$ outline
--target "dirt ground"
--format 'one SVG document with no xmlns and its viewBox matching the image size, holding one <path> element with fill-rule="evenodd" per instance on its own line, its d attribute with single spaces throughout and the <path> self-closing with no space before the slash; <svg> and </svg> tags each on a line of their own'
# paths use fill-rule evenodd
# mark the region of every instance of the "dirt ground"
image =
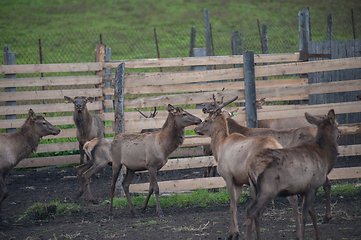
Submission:
<svg viewBox="0 0 361 240">
<path fill-rule="evenodd" d="M 165 218 L 159 218 L 155 212 L 155 207 L 148 207 L 145 217 L 136 218 L 131 215 L 128 209 L 114 211 L 114 220 L 108 220 L 108 206 L 101 204 L 92 204 L 85 193 L 79 200 L 75 199 L 78 189 L 78 185 L 75 168 L 61 168 L 51 167 L 40 170 L 13 171 L 10 176 L 10 181 L 8 185 L 9 196 L 3 203 L 3 216 L 9 224 L 0 226 L 0 239 L 26 239 L 30 240 L 41 239 L 124 239 L 224 239 L 228 233 L 229 223 L 229 204 L 215 205 L 204 207 L 173 207 L 163 208 Z M 332 195 L 332 219 L 326 224 L 319 222 L 319 227 L 322 239 L 361 239 L 361 188 L 355 196 L 341 195 Z M 275 198 L 274 205 L 270 203 L 262 218 L 261 229 L 263 239 L 295 239 L 295 227 L 292 212 L 285 198 Z M 53 200 L 57 200 L 63 203 L 77 203 L 81 208 L 81 212 L 44 221 L 39 221 L 34 218 L 21 220 L 17 220 L 26 210 L 30 206 L 38 202 L 47 203 Z M 107 168 L 104 175 L 100 177 L 93 177 L 92 182 L 93 195 L 101 202 L 109 198 L 109 193 L 111 177 L 111 168 Z M 160 180 L 202 177 L 204 169 L 190 169 L 192 170 L 170 171 L 160 172 L 159 176 Z M 248 202 L 238 205 L 238 217 L 242 240 L 245 232 L 245 212 Z M 315 205 L 319 220 L 323 219 L 325 204 L 325 196 L 316 196 Z M 314 239 L 313 228 L 309 220 L 306 229 L 306 239 Z M 359 163 L 361 162 L 358 158 L 339 162 L 339 167 L 346 165 L 351 161 Z M 349 183 L 356 183 L 358 179 L 349 179 Z"/>
</svg>

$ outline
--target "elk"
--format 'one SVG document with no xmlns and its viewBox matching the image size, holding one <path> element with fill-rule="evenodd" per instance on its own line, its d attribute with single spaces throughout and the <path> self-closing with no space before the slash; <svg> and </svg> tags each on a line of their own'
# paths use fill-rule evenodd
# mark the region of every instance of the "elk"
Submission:
<svg viewBox="0 0 361 240">
<path fill-rule="evenodd" d="M 221 111 L 222 108 L 237 99 L 237 97 L 219 106 L 216 101 L 216 100 L 213 94 L 215 109 L 210 111 L 210 115 L 200 124 L 193 130 L 200 135 L 206 135 L 211 137 L 211 148 L 216 161 L 218 173 L 222 176 L 226 183 L 226 185 L 230 198 L 230 214 L 231 212 L 229 235 L 228 233 L 227 239 L 238 239 L 240 233 L 239 232 L 237 217 L 237 205 L 242 193 L 242 188 L 244 184 L 249 185 L 247 169 L 250 159 L 263 149 L 271 148 L 272 149 L 278 149 L 283 147 L 273 137 L 263 137 L 259 136 L 253 137 L 246 137 L 239 133 L 235 133 L 229 134 L 227 120 L 226 122 L 227 113 Z M 289 199 L 291 205 L 293 209 L 297 209 L 297 197 L 292 196 Z M 298 211 L 295 210 L 296 218 L 296 223 L 298 219 Z"/>
<path fill-rule="evenodd" d="M 83 149 L 89 160 L 83 164 L 79 165 L 76 167 L 79 184 L 79 192 L 76 197 L 79 198 L 81 197 L 84 191 L 82 179 L 84 178 L 85 185 L 87 189 L 89 200 L 95 204 L 97 201 L 91 193 L 90 184 L 90 179 L 92 175 L 102 170 L 109 165 L 109 167 L 112 163 L 112 159 L 110 154 L 111 138 L 103 138 L 99 139 L 95 138 L 84 144 Z"/>
<path fill-rule="evenodd" d="M 314 143 L 306 143 L 290 148 L 276 149 L 267 149 L 260 152 L 250 161 L 248 172 L 250 183 L 251 192 L 255 192 L 256 196 L 251 202 L 247 208 L 246 235 L 246 239 L 251 239 L 252 224 L 252 220 L 255 219 L 255 226 L 257 239 L 260 239 L 259 224 L 262 211 L 266 204 L 277 196 L 294 196 L 298 194 L 303 198 L 302 209 L 301 229 L 299 239 L 304 239 L 305 223 L 309 212 L 314 228 L 316 239 L 320 239 L 315 211 L 313 207 L 313 201 L 319 187 L 325 183 L 328 174 L 332 169 L 337 160 L 338 152 L 337 138 L 340 133 L 333 108 L 331 109 L 325 118 L 317 118 L 305 112 L 305 115 L 308 122 L 317 126 L 317 134 Z"/>
<path fill-rule="evenodd" d="M 269 128 L 251 128 L 245 127 L 239 124 L 233 119 L 228 115 L 227 119 L 229 134 L 236 133 L 241 133 L 247 137 L 260 136 L 269 136 L 275 138 L 284 148 L 288 148 L 296 146 L 300 144 L 309 143 L 314 143 L 317 132 L 317 129 L 313 127 L 307 126 L 281 130 L 277 130 Z M 326 176 L 326 180 L 323 186 L 326 196 L 326 211 L 323 222 L 328 222 L 331 217 L 331 184 L 330 180 Z M 202 110 L 204 113 L 208 113 L 216 108 L 213 104 L 208 103 Z M 288 119 L 289 122 L 294 120 Z"/>
<path fill-rule="evenodd" d="M 49 135 L 56 135 L 60 133 L 60 129 L 57 128 L 50 123 L 41 115 L 36 115 L 32 109 L 29 109 L 27 118 L 24 123 L 19 130 L 14 133 L 0 133 L 0 214 L 1 212 L 1 204 L 8 195 L 8 191 L 5 184 L 5 180 L 7 176 L 18 163 L 25 158 L 36 151 L 36 149 L 42 137 Z"/>
<path fill-rule="evenodd" d="M 102 138 L 105 136 L 104 131 L 104 123 L 102 119 L 97 115 L 92 115 L 88 110 L 86 106 L 87 102 L 91 102 L 95 99 L 92 97 L 80 96 L 76 96 L 74 99 L 65 95 L 64 98 L 67 102 L 72 102 L 74 105 L 73 119 L 77 129 L 76 132 L 76 136 L 79 143 L 80 159 L 80 164 L 84 164 L 84 152 L 83 147 L 86 142 L 91 140 L 94 138 Z"/>
<path fill-rule="evenodd" d="M 179 146 L 184 142 L 185 126 L 198 125 L 202 120 L 179 107 L 175 108 L 170 104 L 167 105 L 168 116 L 161 130 L 150 133 L 137 134 L 123 133 L 116 135 L 111 145 L 111 154 L 113 161 L 113 173 L 111 187 L 111 199 L 109 213 L 109 218 L 113 220 L 113 201 L 116 182 L 123 164 L 127 169 L 122 185 L 129 204 L 131 213 L 135 216 L 139 216 L 131 201 L 129 191 L 129 185 L 136 171 L 141 171 L 148 170 L 150 178 L 149 192 L 141 208 L 141 213 L 144 214 L 146 208 L 151 194 L 154 192 L 156 199 L 156 211 L 160 217 L 164 217 L 159 201 L 159 189 L 157 181 L 157 172 L 168 162 L 168 156 Z"/>
</svg>

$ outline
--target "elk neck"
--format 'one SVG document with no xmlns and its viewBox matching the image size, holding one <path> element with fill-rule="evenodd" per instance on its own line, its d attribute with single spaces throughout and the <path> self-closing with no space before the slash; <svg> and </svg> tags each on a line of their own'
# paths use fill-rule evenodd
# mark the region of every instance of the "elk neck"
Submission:
<svg viewBox="0 0 361 240">
<path fill-rule="evenodd" d="M 331 130 L 328 129 L 318 129 L 318 131 L 316 137 L 316 143 L 322 153 L 325 157 L 323 158 L 327 167 L 328 172 L 330 172 L 337 160 L 338 154 L 338 150 L 337 137 L 332 128 Z M 330 126 L 325 127 L 330 129 Z"/>
<path fill-rule="evenodd" d="M 92 117 L 90 113 L 86 110 L 88 109 L 84 109 L 80 115 L 77 111 L 74 111 L 74 115 L 73 116 L 74 122 L 76 126 L 80 131 L 84 131 L 88 129 L 85 128 L 90 128 L 91 126 L 92 121 Z"/>
<path fill-rule="evenodd" d="M 247 132 L 248 128 L 247 128 L 243 126 L 242 126 L 235 121 L 235 120 L 231 118 L 227 118 L 227 122 L 229 131 L 229 134 L 235 133 L 239 133 L 244 134 Z"/>
<path fill-rule="evenodd" d="M 159 143 L 165 151 L 165 155 L 168 156 L 179 146 L 183 144 L 184 139 L 185 131 L 184 127 L 181 127 L 176 124 L 175 117 L 170 113 L 169 113 L 166 121 L 161 129 L 158 133 L 159 139 Z"/>
<path fill-rule="evenodd" d="M 41 136 L 35 133 L 34 128 L 34 122 L 29 119 L 31 118 L 27 118 L 26 122 L 24 124 L 17 132 L 13 133 L 14 139 L 16 139 L 17 147 L 17 152 L 18 158 L 17 156 L 18 161 L 25 158 L 36 151 L 36 150 L 41 138 Z"/>
<path fill-rule="evenodd" d="M 214 154 L 214 156 L 217 156 L 217 153 L 219 148 L 228 136 L 229 135 L 228 126 L 225 116 L 225 114 L 222 114 L 214 119 L 215 122 L 214 123 L 212 129 L 211 144 L 211 148 Z"/>
</svg>

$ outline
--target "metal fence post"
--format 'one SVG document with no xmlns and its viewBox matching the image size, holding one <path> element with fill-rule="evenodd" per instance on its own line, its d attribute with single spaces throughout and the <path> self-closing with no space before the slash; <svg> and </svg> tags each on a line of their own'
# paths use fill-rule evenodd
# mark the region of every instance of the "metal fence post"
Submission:
<svg viewBox="0 0 361 240">
<path fill-rule="evenodd" d="M 11 52 L 10 46 L 5 46 L 4 49 L 4 65 L 15 65 L 15 53 Z M 6 87 L 5 90 L 5 92 L 16 92 L 16 87 Z M 14 106 L 16 105 L 16 101 L 6 101 L 5 104 L 5 106 Z M 12 133 L 16 131 L 16 128 L 8 128 L 7 130 L 6 128 L 6 133 Z M 14 74 L 5 74 L 5 78 L 16 78 L 16 75 Z M 6 115 L 6 119 L 16 119 L 16 115 Z"/>
<path fill-rule="evenodd" d="M 269 53 L 268 46 L 268 37 L 267 24 L 262 24 L 262 30 L 261 34 L 262 44 L 262 48 L 263 54 L 267 54 Z M 269 80 L 269 78 L 270 77 L 267 76 L 263 77 L 263 80 Z M 269 63 L 263 63 L 263 65 L 269 65 Z"/>
<path fill-rule="evenodd" d="M 212 56 L 212 41 L 210 19 L 209 11 L 206 7 L 204 10 L 205 32 L 206 46 L 206 55 L 208 56 Z M 207 66 L 207 70 L 211 70 L 213 66 L 209 65 Z"/>
<path fill-rule="evenodd" d="M 327 14 L 327 40 L 332 40 L 333 32 L 333 22 L 332 13 L 328 13 L 330 14 Z"/>
<path fill-rule="evenodd" d="M 190 38 L 190 42 L 189 57 L 195 57 L 194 50 L 194 49 L 196 46 L 196 28 L 194 25 L 192 28 L 191 26 Z M 189 69 L 190 70 L 194 70 L 194 66 L 190 66 Z"/>
<path fill-rule="evenodd" d="M 125 131 L 124 120 L 125 122 L 124 113 L 124 87 L 125 67 L 125 63 L 122 63 L 117 66 L 115 76 L 114 102 L 115 118 L 115 133 L 116 135 L 120 133 Z M 118 189 L 120 197 L 121 195 L 122 197 L 124 193 L 122 188 L 123 172 L 123 167 L 121 168 L 119 176 L 117 180 L 116 187 Z"/>
<path fill-rule="evenodd" d="M 252 128 L 256 128 L 257 126 L 257 116 L 256 95 L 255 81 L 254 60 L 254 52 L 252 51 L 245 51 L 243 55 L 244 59 L 244 79 L 245 93 L 245 97 L 246 115 L 247 127 Z"/>
<path fill-rule="evenodd" d="M 105 61 L 107 62 L 111 61 L 111 48 L 107 47 L 105 50 Z M 111 79 L 110 81 L 106 81 L 105 83 L 105 87 L 110 88 L 111 86 Z M 111 69 L 105 69 L 105 74 L 111 74 Z M 111 95 L 105 95 L 105 100 L 109 100 L 111 99 Z M 105 112 L 111 112 L 111 108 L 105 108 Z"/>
</svg>

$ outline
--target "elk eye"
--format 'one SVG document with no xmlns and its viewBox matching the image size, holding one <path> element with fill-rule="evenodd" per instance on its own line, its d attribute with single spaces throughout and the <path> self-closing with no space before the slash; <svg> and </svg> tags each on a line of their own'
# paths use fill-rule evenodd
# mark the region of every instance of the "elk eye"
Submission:
<svg viewBox="0 0 361 240">
<path fill-rule="evenodd" d="M 43 125 L 46 125 L 46 122 L 42 122 Z"/>
<path fill-rule="evenodd" d="M 185 113 L 183 113 L 184 118 L 186 116 L 188 115 Z"/>
</svg>

